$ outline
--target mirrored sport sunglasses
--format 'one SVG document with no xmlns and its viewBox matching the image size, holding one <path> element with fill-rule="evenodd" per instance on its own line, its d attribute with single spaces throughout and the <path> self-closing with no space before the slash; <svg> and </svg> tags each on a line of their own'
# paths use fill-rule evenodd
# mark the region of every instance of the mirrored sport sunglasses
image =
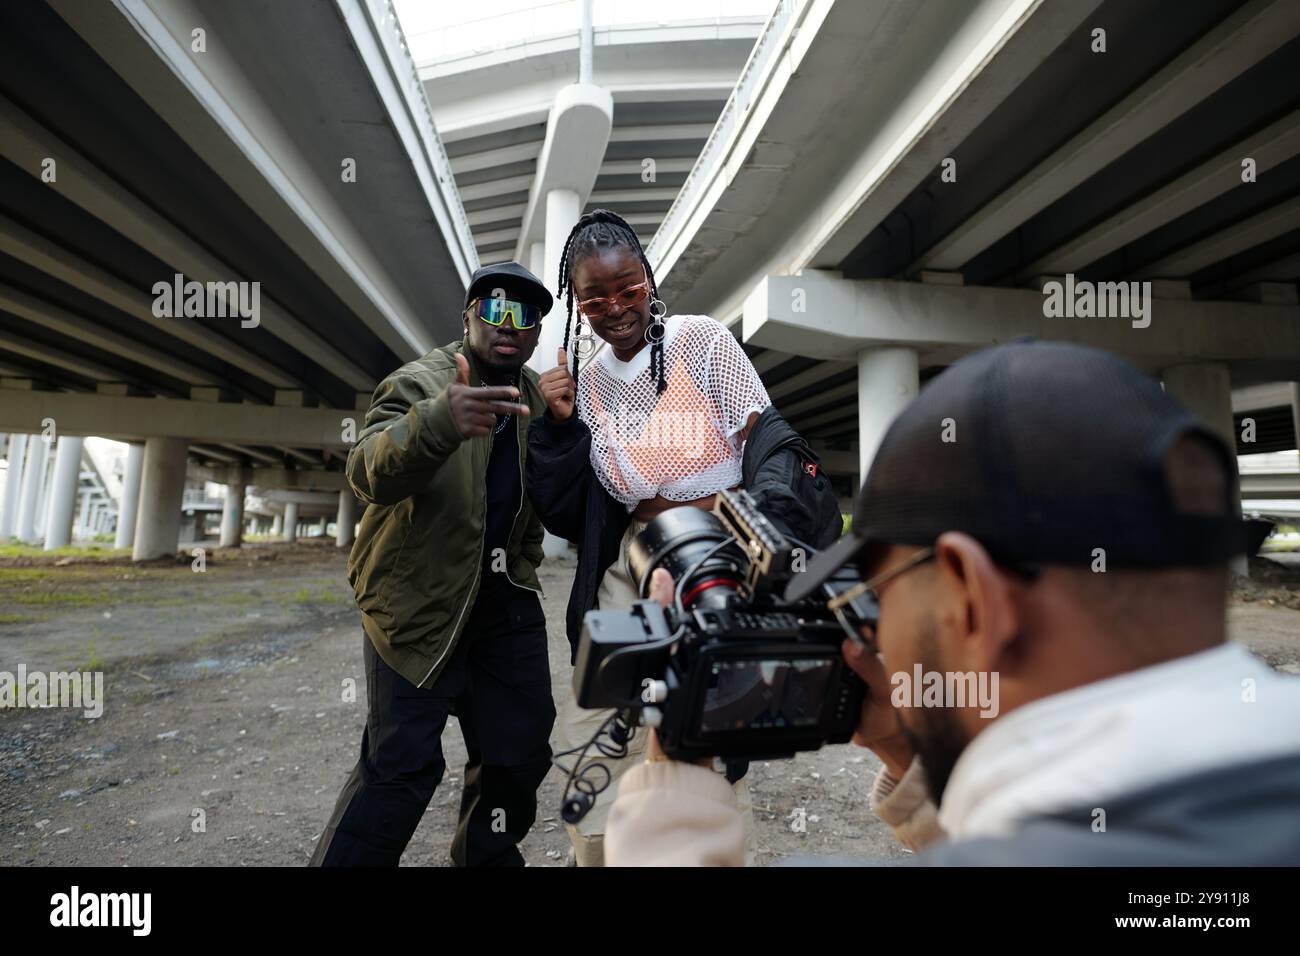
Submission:
<svg viewBox="0 0 1300 956">
<path fill-rule="evenodd" d="M 472 300 L 468 308 L 474 311 L 478 318 L 491 326 L 500 327 L 509 320 L 517 330 L 528 330 L 537 326 L 541 318 L 541 310 L 537 306 L 514 300 L 492 297 Z"/>
</svg>

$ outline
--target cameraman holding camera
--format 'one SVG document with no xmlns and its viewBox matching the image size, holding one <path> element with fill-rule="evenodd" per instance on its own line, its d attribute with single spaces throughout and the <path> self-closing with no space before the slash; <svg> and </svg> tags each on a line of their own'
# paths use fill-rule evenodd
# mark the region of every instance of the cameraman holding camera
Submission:
<svg viewBox="0 0 1300 956">
<path fill-rule="evenodd" d="M 843 645 L 844 660 L 869 685 L 855 739 L 884 762 L 870 796 L 872 808 L 926 863 L 948 865 L 1276 865 L 1300 862 L 1300 682 L 1278 674 L 1225 636 L 1229 558 L 1256 550 L 1268 528 L 1236 517 L 1233 452 L 1148 376 L 1115 356 L 1083 346 L 1022 341 L 972 354 L 935 378 L 893 422 L 878 451 L 858 501 L 851 535 L 817 556 L 786 590 L 787 601 L 803 600 L 843 565 L 855 566 L 862 582 L 855 590 L 879 600 L 879 623 Z M 728 788 L 702 767 L 671 761 L 652 746 L 649 761 L 625 775 L 609 817 L 606 850 L 610 865 L 737 864 L 740 858 L 739 826 Z M 999 699 L 989 711 L 974 701 L 926 707 L 909 694 L 895 708 L 890 697 L 919 668 L 921 673 L 997 675 Z M 672 579 L 660 569 L 652 580 L 653 597 L 667 604 Z M 956 422 L 955 442 L 941 423 Z"/>
</svg>

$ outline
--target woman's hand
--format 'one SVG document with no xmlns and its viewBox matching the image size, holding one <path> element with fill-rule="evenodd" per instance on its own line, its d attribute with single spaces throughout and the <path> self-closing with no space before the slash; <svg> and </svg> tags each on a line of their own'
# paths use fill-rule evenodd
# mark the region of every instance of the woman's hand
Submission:
<svg viewBox="0 0 1300 956">
<path fill-rule="evenodd" d="M 557 352 L 557 366 L 545 372 L 540 376 L 539 383 L 540 390 L 553 418 L 559 422 L 567 421 L 573 413 L 576 386 L 569 368 L 565 350 L 561 347 Z"/>
</svg>

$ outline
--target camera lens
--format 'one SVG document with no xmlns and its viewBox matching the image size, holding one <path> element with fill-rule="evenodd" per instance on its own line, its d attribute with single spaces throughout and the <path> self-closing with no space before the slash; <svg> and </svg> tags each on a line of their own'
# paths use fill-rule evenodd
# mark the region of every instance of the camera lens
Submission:
<svg viewBox="0 0 1300 956">
<path fill-rule="evenodd" d="M 629 549 L 629 562 L 641 596 L 648 597 L 651 574 L 660 567 L 667 570 L 679 587 L 684 608 L 724 607 L 737 592 L 743 580 L 744 556 L 734 538 L 713 514 L 694 507 L 684 506 L 663 512 L 649 523 L 645 530 L 635 538 Z"/>
</svg>

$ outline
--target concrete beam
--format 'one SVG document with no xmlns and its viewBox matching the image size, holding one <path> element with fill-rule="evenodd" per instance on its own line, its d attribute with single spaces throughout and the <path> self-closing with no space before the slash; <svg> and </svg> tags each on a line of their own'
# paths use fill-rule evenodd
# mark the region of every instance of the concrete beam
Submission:
<svg viewBox="0 0 1300 956">
<path fill-rule="evenodd" d="M 718 316 L 738 311 L 744 294 L 765 273 L 792 273 L 807 267 L 835 267 L 965 140 L 1100 4 L 1100 0 L 1040 4 L 1037 0 L 971 0 L 958 19 L 904 0 L 881 0 L 868 4 L 813 2 L 782 7 L 756 42 L 751 59 L 679 196 L 647 251 L 662 285 L 689 299 L 677 307 Z M 845 159 L 830 172 L 818 146 L 820 129 L 830 118 Z M 845 80 L 891 63 L 883 82 L 863 86 Z M 754 224 L 764 214 L 783 224 L 777 241 Z"/>
<path fill-rule="evenodd" d="M 0 213 L 0 251 L 17 259 L 145 323 L 150 327 L 189 344 L 275 387 L 306 387 L 295 378 L 249 350 L 233 343 L 200 323 L 154 316 L 150 296 Z M 209 384 L 222 385 L 221 376 L 210 375 Z"/>
<path fill-rule="evenodd" d="M 1038 291 L 983 287 L 948 287 L 890 280 L 848 280 L 810 269 L 801 276 L 768 276 L 745 298 L 742 340 L 751 344 L 834 361 L 867 347 L 890 345 L 916 347 L 927 364 L 946 364 L 969 351 L 1022 336 L 1085 343 L 1125 356 L 1151 370 L 1188 361 L 1252 362 L 1265 357 L 1278 362 L 1300 363 L 1300 308 L 1247 303 L 1157 299 L 1150 302 L 1150 327 L 1135 329 L 1127 318 L 1049 318 L 1044 315 L 1044 295 Z M 795 288 L 803 289 L 806 311 L 793 312 Z"/>
<path fill-rule="evenodd" d="M 315 158 L 305 155 L 240 58 L 239 49 L 213 43 L 201 58 L 190 54 L 190 30 L 208 21 L 203 6 L 190 0 L 89 6 L 72 0 L 53 0 L 53 7 L 99 54 L 178 133 L 388 347 L 405 359 L 421 355 L 433 346 L 428 330 L 410 319 L 420 311 L 412 307 L 382 259 L 350 219 Z M 425 212 L 438 222 L 454 267 L 464 283 L 472 270 L 459 201 L 439 178 L 451 172 L 426 112 L 411 110 L 411 90 L 393 74 L 385 41 L 366 3 L 339 4 L 339 16 L 430 206 Z M 309 329 L 293 329 L 298 338 Z"/>
<path fill-rule="evenodd" d="M 187 383 L 196 385 L 213 384 L 217 377 L 206 371 L 174 357 L 164 351 L 125 336 L 89 319 L 77 315 L 6 284 L 0 283 L 0 307 L 20 317 L 105 352 L 133 362 L 139 363 Z"/>
<path fill-rule="evenodd" d="M 535 180 L 534 175 L 521 175 L 466 185 L 460 189 L 461 199 L 465 202 L 526 191 L 530 189 Z"/>
<path fill-rule="evenodd" d="M 1018 275 L 1023 280 L 1040 274 L 1062 274 L 1081 271 L 1085 266 L 1241 185 L 1241 161 L 1245 156 L 1255 159 L 1260 174 L 1300 154 L 1300 111 L 1295 111 L 1144 197 L 1026 266 Z"/>
<path fill-rule="evenodd" d="M 336 492 L 348 486 L 346 477 L 342 472 L 317 470 L 295 470 L 280 468 L 258 468 L 191 466 L 189 472 L 190 478 L 228 485 L 242 480 L 250 486 L 268 492 L 272 490 L 298 492 Z"/>
<path fill-rule="evenodd" d="M 908 270 L 910 275 L 922 268 L 958 270 L 984 250 L 1127 152 L 1196 106 L 1300 34 L 1300 5 L 1286 0 L 1252 0 L 1240 7 L 1137 89 L 1097 119 L 932 247 Z"/>
<path fill-rule="evenodd" d="M 1137 276 L 1144 278 L 1188 276 L 1206 267 L 1294 230 L 1300 225 L 1300 197 L 1295 197 L 1231 225 L 1201 240 L 1183 248 L 1141 269 Z"/>
<path fill-rule="evenodd" d="M 0 350 L 10 351 L 47 364 L 55 366 L 96 381 L 119 381 L 124 377 L 123 373 L 97 362 L 70 355 L 61 349 L 32 342 L 16 334 L 0 330 Z"/>
<path fill-rule="evenodd" d="M 248 281 L 226 263 L 107 174 L 77 150 L 46 129 L 7 98 L 0 95 L 0 153 L 31 174 L 39 175 L 42 157 L 59 156 L 58 192 L 191 280 L 202 282 Z M 373 388 L 373 377 L 262 291 L 260 327 L 297 350 L 353 388 Z M 154 281 L 171 281 L 171 275 L 158 275 Z"/>
<path fill-rule="evenodd" d="M 273 445 L 287 443 L 306 448 L 347 448 L 342 436 L 344 418 L 360 419 L 358 412 L 340 409 L 300 408 L 125 396 L 112 396 L 15 390 L 8 392 L 0 407 L 0 431 L 22 431 L 48 417 L 57 420 L 60 434 L 107 437 L 127 441 L 156 437 L 184 437 L 194 442 L 233 443 L 248 445 Z"/>
</svg>

